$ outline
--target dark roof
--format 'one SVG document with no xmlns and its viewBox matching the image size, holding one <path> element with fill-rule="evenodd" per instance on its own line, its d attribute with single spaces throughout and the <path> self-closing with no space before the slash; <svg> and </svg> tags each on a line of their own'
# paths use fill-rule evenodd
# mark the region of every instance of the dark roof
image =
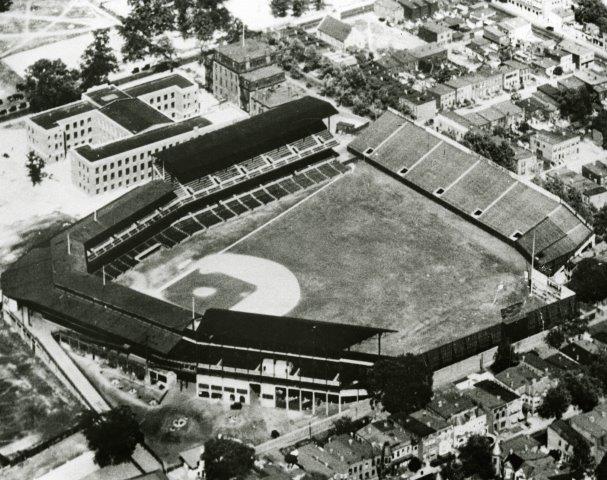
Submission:
<svg viewBox="0 0 607 480">
<path fill-rule="evenodd" d="M 323 119 L 338 112 L 329 102 L 308 96 L 284 104 L 253 117 L 196 138 L 172 148 L 159 152 L 157 157 L 164 165 L 165 170 L 183 183 L 226 168 L 247 159 L 272 150 L 296 140 L 325 129 Z"/>
<path fill-rule="evenodd" d="M 352 27 L 350 24 L 341 21 L 337 19 L 332 16 L 328 15 L 323 19 L 318 27 L 318 31 L 319 31 L 343 43 L 351 33 Z"/>
<path fill-rule="evenodd" d="M 46 111 L 37 115 L 30 117 L 31 120 L 40 126 L 46 129 L 50 129 L 56 127 L 58 121 L 63 120 L 67 118 L 94 110 L 96 109 L 92 104 L 86 101 L 79 101 L 74 103 Z"/>
<path fill-rule="evenodd" d="M 359 343 L 377 334 L 392 331 L 386 329 L 283 317 L 249 313 L 227 310 L 209 309 L 205 313 L 196 334 L 199 341 L 210 342 L 238 346 L 246 346 L 275 351 L 298 352 L 302 354 L 309 354 L 341 351 L 348 347 Z"/>
<path fill-rule="evenodd" d="M 489 380 L 484 380 L 477 383 L 474 387 L 481 389 L 486 392 L 507 402 L 515 401 L 520 396 L 515 393 L 499 384 L 493 381 Z"/>
<path fill-rule="evenodd" d="M 474 403 L 460 391 L 453 389 L 441 390 L 435 392 L 431 402 L 427 406 L 428 409 L 441 416 L 443 419 L 448 420 L 454 416 L 475 408 Z"/>
<path fill-rule="evenodd" d="M 117 100 L 101 108 L 99 111 L 132 133 L 139 133 L 153 126 L 173 122 L 170 118 L 140 100 L 131 98 Z"/>
<path fill-rule="evenodd" d="M 124 89 L 125 92 L 134 97 L 138 97 L 149 93 L 162 90 L 174 86 L 183 89 L 194 85 L 190 80 L 179 74 L 175 73 L 158 79 L 153 80 Z"/>
<path fill-rule="evenodd" d="M 584 437 L 577 431 L 571 426 L 569 422 L 563 419 L 558 419 L 551 423 L 548 427 L 554 431 L 570 445 L 575 445 L 579 441 L 586 441 Z"/>
<path fill-rule="evenodd" d="M 559 352 L 556 353 L 545 358 L 546 361 L 553 365 L 557 368 L 564 371 L 570 370 L 577 371 L 580 369 L 580 365 L 576 362 L 568 357 Z"/>
<path fill-rule="evenodd" d="M 97 147 L 93 147 L 87 145 L 77 148 L 76 151 L 86 159 L 90 161 L 94 161 L 102 159 L 154 143 L 158 141 L 176 136 L 192 130 L 195 128 L 201 128 L 212 124 L 206 118 L 200 117 L 196 117 L 184 121 L 163 126 L 146 132 Z"/>
<path fill-rule="evenodd" d="M 436 431 L 435 429 L 420 421 L 410 416 L 408 416 L 400 422 L 402 427 L 407 431 L 419 438 L 424 438 L 435 433 Z"/>
<path fill-rule="evenodd" d="M 276 65 L 267 65 L 269 66 L 262 67 L 243 74 L 242 77 L 244 79 L 251 82 L 256 82 L 276 76 L 280 76 L 284 79 L 285 73 L 283 69 Z"/>
<path fill-rule="evenodd" d="M 95 90 L 86 92 L 83 94 L 93 102 L 101 107 L 120 99 L 124 99 L 131 98 L 129 95 L 120 90 L 116 86 L 111 85 Z"/>
<path fill-rule="evenodd" d="M 272 54 L 274 52 L 274 48 L 264 42 L 253 39 L 246 39 L 243 46 L 242 42 L 237 42 L 227 45 L 217 47 L 216 51 L 221 54 L 229 58 L 234 62 L 241 63 L 247 60 L 252 60 Z"/>
</svg>

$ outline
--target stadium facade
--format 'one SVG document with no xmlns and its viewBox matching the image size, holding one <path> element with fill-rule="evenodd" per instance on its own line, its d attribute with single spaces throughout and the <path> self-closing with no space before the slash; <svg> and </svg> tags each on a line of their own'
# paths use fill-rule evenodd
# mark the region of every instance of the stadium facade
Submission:
<svg viewBox="0 0 607 480">
<path fill-rule="evenodd" d="M 281 198 L 312 188 L 348 171 L 337 159 L 333 148 L 338 144 L 329 131 L 329 119 L 337 112 L 331 104 L 311 97 L 304 97 L 243 121 L 156 153 L 155 178 L 60 232 L 49 241 L 32 249 L 5 271 L 1 277 L 4 319 L 17 325 L 23 335 L 36 347 L 36 318 L 41 317 L 55 324 L 57 340 L 92 347 L 97 353 L 115 350 L 145 362 L 153 382 L 167 383 L 167 372 L 174 372 L 181 381 L 195 382 L 199 397 L 248 403 L 255 397 L 264 405 L 301 410 L 336 409 L 367 396 L 358 383 L 363 370 L 371 366 L 378 356 L 348 351 L 352 346 L 389 332 L 383 329 L 211 309 L 201 315 L 114 283 L 114 279 L 159 249 L 170 248 L 194 234 Z"/>
<path fill-rule="evenodd" d="M 171 248 L 195 234 L 284 197 L 317 187 L 349 171 L 333 149 L 339 144 L 330 132 L 330 118 L 338 112 L 328 102 L 306 96 L 255 116 L 156 153 L 152 181 L 134 189 L 27 252 L 1 275 L 3 318 L 14 325 L 34 349 L 38 348 L 36 330 L 41 318 L 52 323 L 56 340 L 89 348 L 103 356 L 114 350 L 145 364 L 152 382 L 166 385 L 173 374 L 181 381 L 194 382 L 198 396 L 228 402 L 260 402 L 263 406 L 312 411 L 320 409 L 329 412 L 368 396 L 360 381 L 381 354 L 381 337 L 392 332 L 386 329 L 214 309 L 199 314 L 136 291 L 112 281 L 158 250 Z M 494 165 L 409 122 L 389 111 L 350 144 L 350 149 L 378 167 L 438 201 L 529 254 L 529 239 L 532 232 L 537 265 L 554 271 L 571 255 L 592 241 L 592 231 L 565 205 L 521 183 Z M 435 369 L 496 345 L 504 335 L 516 330 L 521 337 L 550 326 L 551 322 L 576 313 L 575 298 L 554 288 L 553 308 L 519 316 L 515 306 L 506 312 L 503 322 L 487 331 L 446 345 L 425 359 Z M 377 337 L 377 353 L 353 352 L 352 347 Z"/>
</svg>

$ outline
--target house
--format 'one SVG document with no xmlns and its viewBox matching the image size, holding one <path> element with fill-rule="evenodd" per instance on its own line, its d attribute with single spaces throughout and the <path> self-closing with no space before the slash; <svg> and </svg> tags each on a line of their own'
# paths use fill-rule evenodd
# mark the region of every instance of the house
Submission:
<svg viewBox="0 0 607 480">
<path fill-rule="evenodd" d="M 415 58 L 418 64 L 422 61 L 430 62 L 436 65 L 440 64 L 448 59 L 448 51 L 446 47 L 435 42 L 433 42 L 408 50 L 408 54 Z"/>
<path fill-rule="evenodd" d="M 508 129 L 523 122 L 524 120 L 524 111 L 510 100 L 506 100 L 506 101 L 496 104 L 492 107 L 501 113 L 503 117 L 501 121 L 503 127 Z"/>
<path fill-rule="evenodd" d="M 440 110 L 444 110 L 452 108 L 454 106 L 456 99 L 456 93 L 454 89 L 447 85 L 443 84 L 437 84 L 427 90 L 427 93 L 431 95 L 436 99 L 438 108 Z"/>
<path fill-rule="evenodd" d="M 536 73 L 541 74 L 549 78 L 551 78 L 556 75 L 556 72 L 558 72 L 559 64 L 555 59 L 548 57 L 540 57 L 534 59 L 531 63 L 533 68 Z"/>
<path fill-rule="evenodd" d="M 426 122 L 436 117 L 437 111 L 437 102 L 435 97 L 427 93 L 412 93 L 401 98 L 401 102 L 411 110 L 411 113 L 414 118 L 422 122 Z"/>
<path fill-rule="evenodd" d="M 314 471 L 325 475 L 328 479 L 343 480 L 372 480 L 378 478 L 378 466 L 380 465 L 381 449 L 373 446 L 366 441 L 344 434 L 332 438 L 322 447 L 313 443 L 305 444 L 296 450 L 297 463 L 306 471 L 310 472 Z"/>
<path fill-rule="evenodd" d="M 405 19 L 405 14 L 403 6 L 398 0 L 376 0 L 374 4 L 374 12 L 377 17 L 387 19 L 393 22 L 397 22 L 401 21 Z"/>
<path fill-rule="evenodd" d="M 393 464 L 397 464 L 412 457 L 419 457 L 418 439 L 413 434 L 406 430 L 395 420 L 391 418 L 384 419 L 373 422 L 361 428 L 356 432 L 356 436 L 377 448 L 387 447 L 387 451 L 383 453 L 388 457 L 386 463 Z"/>
<path fill-rule="evenodd" d="M 577 70 L 583 70 L 591 68 L 594 62 L 594 51 L 580 45 L 569 39 L 564 39 L 559 45 L 561 49 L 569 53 L 571 53 L 573 62 Z"/>
<path fill-rule="evenodd" d="M 426 409 L 421 409 L 407 416 L 402 422 L 403 428 L 409 432 L 419 440 L 419 456 L 420 460 L 431 461 L 452 451 L 454 446 L 453 441 L 453 433 L 454 427 L 448 423 L 440 416 Z"/>
<path fill-rule="evenodd" d="M 315 33 L 318 38 L 329 45 L 338 50 L 344 50 L 351 47 L 358 48 L 364 48 L 367 40 L 361 31 L 354 29 L 352 25 L 342 21 L 328 14 L 318 26 Z"/>
<path fill-rule="evenodd" d="M 530 149 L 535 152 L 542 158 L 555 166 L 565 164 L 569 162 L 577 160 L 579 153 L 579 149 L 580 139 L 579 135 L 562 132 L 561 134 L 545 131 L 539 131 L 530 138 Z"/>
<path fill-rule="evenodd" d="M 470 78 L 462 76 L 463 77 L 454 77 L 449 80 L 445 83 L 448 87 L 452 88 L 455 92 L 456 103 L 460 105 L 466 102 L 471 102 L 473 99 L 473 91 L 472 87 L 473 83 Z"/>
<path fill-rule="evenodd" d="M 597 160 L 593 163 L 586 164 L 582 166 L 582 175 L 592 181 L 600 185 L 607 185 L 607 165 L 602 162 Z"/>
<path fill-rule="evenodd" d="M 575 444 L 581 441 L 586 441 L 584 437 L 576 430 L 571 426 L 568 420 L 558 419 L 550 424 L 547 429 L 547 447 L 549 451 L 555 450 L 561 452 L 561 458 L 566 461 L 573 455 L 573 449 Z"/>
<path fill-rule="evenodd" d="M 417 36 L 429 43 L 434 42 L 440 45 L 444 45 L 453 41 L 453 30 L 445 26 L 432 21 L 430 21 L 419 27 Z"/>
<path fill-rule="evenodd" d="M 519 146 L 513 145 L 512 148 L 515 154 L 514 159 L 516 166 L 515 173 L 522 176 L 532 177 L 536 175 L 541 169 L 536 155 L 529 150 Z"/>
<path fill-rule="evenodd" d="M 563 74 L 565 74 L 573 72 L 575 68 L 575 64 L 573 62 L 573 55 L 559 47 L 555 47 L 554 49 L 550 49 L 545 53 L 546 57 L 551 59 L 556 62 L 557 66 L 560 66 Z"/>
<path fill-rule="evenodd" d="M 555 474 L 560 473 L 555 461 L 541 445 L 538 441 L 527 435 L 518 435 L 507 440 L 501 441 L 499 446 L 500 454 L 500 477 L 504 480 L 521 480 L 546 479 Z"/>
<path fill-rule="evenodd" d="M 563 91 L 577 91 L 585 87 L 585 83 L 575 76 L 571 76 L 567 77 L 563 77 L 556 81 L 559 89 Z"/>
<path fill-rule="evenodd" d="M 520 17 L 513 17 L 502 20 L 496 26 L 507 35 L 511 43 L 521 40 L 527 40 L 531 35 L 531 23 Z"/>
<path fill-rule="evenodd" d="M 455 448 L 465 444 L 469 437 L 476 434 L 481 435 L 487 433 L 487 416 L 467 397 L 461 391 L 451 388 L 444 390 L 440 390 L 435 392 L 431 402 L 427 405 L 427 409 L 435 413 L 445 420 L 448 424 L 453 426 L 453 439 Z"/>
<path fill-rule="evenodd" d="M 473 385 L 475 386 L 464 393 L 478 406 L 486 413 L 488 429 L 490 433 L 500 432 L 513 426 L 521 420 L 522 416 L 522 400 L 519 395 L 493 380 L 483 380 Z"/>
<path fill-rule="evenodd" d="M 602 344 L 593 342 L 593 341 L 582 338 L 580 339 L 576 339 L 568 343 L 561 348 L 562 353 L 582 365 L 588 365 L 594 361 L 598 356 L 607 351 Z M 603 187 L 596 187 L 604 189 Z"/>
<path fill-rule="evenodd" d="M 437 130 L 453 138 L 458 141 L 462 140 L 467 132 L 475 128 L 475 126 L 465 117 L 453 111 L 444 111 L 437 114 L 434 124 Z"/>
<path fill-rule="evenodd" d="M 554 105 L 544 103 L 533 95 L 531 97 L 515 102 L 516 105 L 523 110 L 524 120 L 528 120 L 536 118 L 550 118 L 556 115 L 558 110 Z"/>
<path fill-rule="evenodd" d="M 569 419 L 571 427 L 585 438 L 590 445 L 591 452 L 596 461 L 600 461 L 607 451 L 607 404 L 599 404 L 595 409 L 589 412 L 579 414 Z"/>
<path fill-rule="evenodd" d="M 484 38 L 500 46 L 505 46 L 510 44 L 510 40 L 508 34 L 506 33 L 495 25 L 491 25 L 483 27 L 483 38 Z"/>
<path fill-rule="evenodd" d="M 557 383 L 550 379 L 546 373 L 539 373 L 534 369 L 529 367 L 522 362 L 517 365 L 506 369 L 495 376 L 496 380 L 503 385 L 518 394 L 522 400 L 524 406 L 530 413 L 535 413 L 541 404 L 548 389 Z"/>
</svg>

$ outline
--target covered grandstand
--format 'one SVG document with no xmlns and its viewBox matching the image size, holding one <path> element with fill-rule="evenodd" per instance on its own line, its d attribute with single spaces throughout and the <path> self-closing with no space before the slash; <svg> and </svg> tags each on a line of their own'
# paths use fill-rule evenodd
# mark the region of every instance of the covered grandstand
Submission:
<svg viewBox="0 0 607 480">
<path fill-rule="evenodd" d="M 289 406 L 280 400 L 298 395 L 298 410 L 311 398 L 315 405 L 338 405 L 363 397 L 367 393 L 356 385 L 361 370 L 371 365 L 377 356 L 348 353 L 350 346 L 389 331 L 379 328 L 337 325 L 329 323 L 214 310 L 199 314 L 117 284 L 112 281 L 160 248 L 169 249 L 190 236 L 292 194 L 314 188 L 349 170 L 337 160 L 332 148 L 337 144 L 323 122 L 336 111 L 330 104 L 308 97 L 260 115 L 264 129 L 257 129 L 247 123 L 233 125 L 215 133 L 211 143 L 203 135 L 206 156 L 193 163 L 181 156 L 182 147 L 199 149 L 197 145 L 187 144 L 162 152 L 158 161 L 164 171 L 169 157 L 173 173 L 181 167 L 190 185 L 185 190 L 181 173 L 175 182 L 156 180 L 134 189 L 29 251 L 1 275 L 4 317 L 20 324 L 22 328 L 36 328 L 31 320 L 38 315 L 57 324 L 57 337 L 64 341 L 110 348 L 143 358 L 159 372 L 168 370 L 176 372 L 181 380 L 196 382 L 200 397 L 209 397 L 209 385 L 213 386 L 212 398 L 234 401 L 236 390 L 241 401 L 249 402 L 252 395 L 262 396 L 266 406 Z M 277 137 L 276 132 L 280 124 L 289 125 L 288 134 Z M 183 170 L 184 164 L 195 166 L 194 170 Z M 213 164 L 208 158 L 222 159 Z M 206 179 L 213 184 L 205 189 Z"/>
<path fill-rule="evenodd" d="M 463 216 L 481 227 L 513 245 L 529 259 L 533 258 L 536 267 L 550 276 L 559 270 L 573 254 L 583 249 L 594 240 L 592 229 L 566 204 L 538 187 L 521 182 L 511 173 L 485 158 L 473 153 L 457 143 L 433 131 L 416 125 L 393 111 L 387 111 L 348 146 L 349 150 L 388 174 Z"/>
</svg>

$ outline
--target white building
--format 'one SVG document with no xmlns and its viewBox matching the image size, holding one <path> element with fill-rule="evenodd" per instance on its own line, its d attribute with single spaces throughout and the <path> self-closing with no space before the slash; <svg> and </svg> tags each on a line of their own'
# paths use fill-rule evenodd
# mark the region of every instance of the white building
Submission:
<svg viewBox="0 0 607 480">
<path fill-rule="evenodd" d="M 364 48 L 366 44 L 366 40 L 365 36 L 351 25 L 328 15 L 321 22 L 317 28 L 316 32 L 316 36 L 321 40 L 338 50 L 344 50 L 351 47 Z"/>
</svg>

